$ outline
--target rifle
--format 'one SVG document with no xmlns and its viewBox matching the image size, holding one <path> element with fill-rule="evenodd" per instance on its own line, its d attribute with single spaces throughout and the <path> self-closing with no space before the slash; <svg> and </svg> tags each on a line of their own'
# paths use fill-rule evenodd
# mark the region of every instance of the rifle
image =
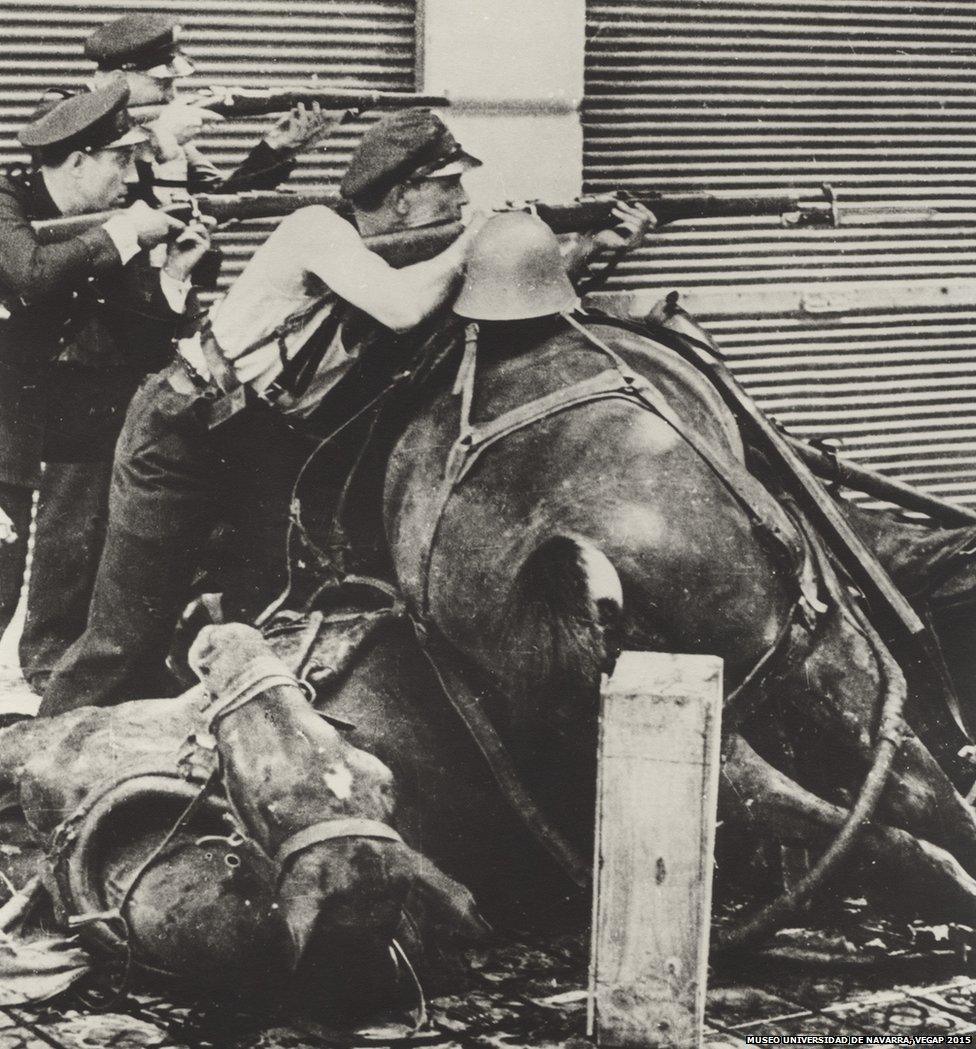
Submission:
<svg viewBox="0 0 976 1049">
<path fill-rule="evenodd" d="M 830 186 L 822 186 L 823 200 L 814 200 L 796 193 L 781 192 L 765 196 L 685 192 L 667 193 L 649 192 L 579 200 L 565 204 L 551 204 L 537 201 L 508 204 L 498 211 L 518 210 L 531 212 L 547 223 L 556 234 L 593 232 L 613 227 L 617 222 L 612 213 L 618 200 L 641 202 L 653 212 L 660 227 L 682 219 L 779 215 L 791 224 L 843 225 L 849 214 L 865 215 L 875 222 L 878 215 L 887 215 L 907 221 L 930 216 L 915 209 L 838 205 Z M 347 217 L 351 214 L 351 204 L 332 192 L 245 191 L 231 194 L 203 194 L 163 207 L 167 213 L 186 222 L 196 214 L 214 217 L 220 226 L 235 222 L 284 216 L 307 206 L 324 205 Z M 102 224 L 121 211 L 114 210 L 31 222 L 35 234 L 43 244 L 60 242 Z"/>
<path fill-rule="evenodd" d="M 323 110 L 364 112 L 373 109 L 394 110 L 417 107 L 443 107 L 449 105 L 448 99 L 443 96 L 346 88 L 310 81 L 309 82 L 262 88 L 253 88 L 241 86 L 214 86 L 200 90 L 192 100 L 196 104 L 229 119 L 243 119 L 288 111 L 297 105 L 318 103 Z"/>
<path fill-rule="evenodd" d="M 779 216 L 784 225 L 792 227 L 819 226 L 869 226 L 893 221 L 898 224 L 928 223 L 942 219 L 952 220 L 952 215 L 927 207 L 878 204 L 842 203 L 830 183 L 822 183 L 819 197 L 808 191 L 776 192 L 768 195 L 689 191 L 669 193 L 654 191 L 624 191 L 605 197 L 584 198 L 566 205 L 551 205 L 537 201 L 515 206 L 535 213 L 557 233 L 578 232 L 603 229 L 613 226 L 612 210 L 618 201 L 641 203 L 653 213 L 659 228 L 679 220 L 769 216 Z"/>
<path fill-rule="evenodd" d="M 161 207 L 160 211 L 185 222 L 198 215 L 213 217 L 219 226 L 233 222 L 280 217 L 308 206 L 321 205 L 342 211 L 344 203 L 336 193 L 256 191 L 245 191 L 231 194 L 201 194 Z M 103 224 L 113 217 L 125 213 L 125 208 L 31 222 L 35 236 L 43 245 L 65 241 Z"/>
</svg>

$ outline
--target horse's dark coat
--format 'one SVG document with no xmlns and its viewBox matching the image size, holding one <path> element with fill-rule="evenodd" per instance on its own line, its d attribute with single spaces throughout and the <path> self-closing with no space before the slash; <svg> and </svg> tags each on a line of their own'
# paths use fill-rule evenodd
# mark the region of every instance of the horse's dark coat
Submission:
<svg viewBox="0 0 976 1049">
<path fill-rule="evenodd" d="M 772 762 L 785 760 L 767 724 L 788 713 L 792 747 L 799 755 L 790 772 L 833 802 L 848 803 L 869 763 L 884 674 L 867 635 L 847 609 L 847 597 L 827 558 L 804 559 L 804 538 L 782 504 L 747 473 L 734 419 L 704 378 L 670 351 L 632 333 L 595 323 L 590 329 L 658 388 L 681 420 L 678 431 L 656 415 L 619 400 L 596 402 L 551 416 L 511 435 L 489 449 L 444 503 L 447 453 L 458 434 L 458 399 L 442 394 L 414 419 L 394 450 L 387 475 L 386 520 L 391 552 L 406 597 L 458 651 L 495 679 L 507 701 L 499 727 L 524 727 L 520 715 L 527 707 L 543 713 L 528 754 L 519 732 L 508 736 L 529 774 L 548 787 L 565 826 L 585 831 L 593 790 L 581 763 L 592 750 L 598 671 L 613 654 L 599 649 L 589 661 L 560 650 L 550 625 L 524 616 L 513 624 L 513 611 L 529 596 L 522 585 L 531 570 L 534 590 L 547 589 L 539 603 L 557 607 L 573 560 L 550 560 L 551 576 L 531 566 L 562 537 L 577 542 L 576 581 L 583 589 L 597 585 L 584 563 L 590 547 L 608 557 L 622 584 L 623 612 L 613 640 L 625 648 L 712 653 L 725 659 L 727 686 L 734 689 L 796 616 L 787 647 L 805 658 L 776 660 L 750 697 L 761 713 L 740 728 Z M 473 418 L 482 421 L 606 367 L 607 361 L 576 330 L 524 331 L 510 325 L 487 328 L 487 351 L 480 356 Z M 976 819 L 924 746 L 911 736 L 903 748 L 881 806 L 882 817 L 949 850 L 970 873 L 976 871 Z M 522 674 L 526 653 L 547 651 L 540 676 L 527 687 Z M 601 622 L 596 590 L 586 616 L 576 607 L 563 609 L 566 622 Z M 566 630 L 562 637 L 604 648 L 606 630 Z M 694 450 L 687 437 L 708 443 L 712 459 L 724 465 L 725 484 Z M 589 665 L 591 677 L 570 694 L 563 669 Z M 800 839 L 824 817 L 809 808 L 793 828 Z M 772 529 L 759 528 L 730 489 L 751 495 L 751 506 Z M 431 552 L 431 520 L 441 516 Z M 724 786 L 734 787 L 734 766 L 728 767 Z M 976 885 L 968 876 L 956 902 Z M 785 537 L 785 544 L 768 541 L 770 529 Z M 490 352 L 507 338 L 508 352 Z"/>
</svg>

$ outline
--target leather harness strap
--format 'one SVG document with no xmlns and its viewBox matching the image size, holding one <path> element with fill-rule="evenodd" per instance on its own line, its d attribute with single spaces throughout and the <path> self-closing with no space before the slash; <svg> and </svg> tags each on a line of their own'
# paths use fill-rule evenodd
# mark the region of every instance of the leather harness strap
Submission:
<svg viewBox="0 0 976 1049">
<path fill-rule="evenodd" d="M 645 377 L 637 374 L 618 354 L 571 316 L 564 314 L 564 318 L 613 363 L 613 368 L 513 408 L 485 424 L 472 426 L 468 417 L 476 378 L 476 357 L 477 325 L 468 325 L 465 353 L 453 393 L 462 397 L 459 433 L 445 461 L 444 476 L 422 558 L 420 615 L 425 621 L 429 613 L 430 570 L 441 522 L 454 490 L 468 475 L 482 454 L 504 438 L 562 412 L 598 401 L 620 399 L 658 416 L 670 425 L 707 466 L 742 509 L 760 535 L 768 536 L 786 556 L 797 573 L 802 565 L 802 550 L 794 544 L 775 518 L 761 509 L 765 504 L 766 491 L 744 471 L 734 479 L 729 475 L 728 464 L 675 413 L 664 395 Z"/>
<path fill-rule="evenodd" d="M 411 618 L 421 648 L 449 702 L 481 754 L 503 796 L 535 839 L 549 854 L 573 883 L 582 888 L 590 882 L 590 867 L 574 847 L 545 815 L 525 786 L 508 753 L 507 748 L 485 711 L 480 698 L 471 688 L 464 675 L 455 670 L 449 646 L 436 629 Z"/>
<path fill-rule="evenodd" d="M 344 300 L 335 297 L 328 313 L 293 356 L 287 357 L 286 337 L 301 329 L 322 309 L 322 301 L 318 300 L 308 307 L 293 314 L 271 331 L 250 343 L 237 356 L 241 358 L 273 342 L 277 342 L 282 362 L 282 371 L 265 389 L 253 395 L 272 408 L 286 395 L 299 397 L 306 392 L 314 379 L 317 370 L 335 338 L 346 312 Z M 213 383 L 222 396 L 212 407 L 211 429 L 220 425 L 244 407 L 248 388 L 238 377 L 232 361 L 226 357 L 213 333 L 209 317 L 200 328 L 199 344 Z"/>
<path fill-rule="evenodd" d="M 578 887 L 589 882 L 589 865 L 544 814 L 524 786 L 502 740 L 464 674 L 455 670 L 449 645 L 429 618 L 430 571 L 440 526 L 452 494 L 469 474 L 482 453 L 508 436 L 562 412 L 599 401 L 619 399 L 657 415 L 675 429 L 722 483 L 760 532 L 771 537 L 796 567 L 798 594 L 775 641 L 742 682 L 753 685 L 770 670 L 779 655 L 789 648 L 790 631 L 802 607 L 810 602 L 799 582 L 805 551 L 793 545 L 779 524 L 761 510 L 766 492 L 757 482 L 733 481 L 720 457 L 688 428 L 650 381 L 635 373 L 618 354 L 570 316 L 563 317 L 612 362 L 614 367 L 517 407 L 480 426 L 472 426 L 469 419 L 475 381 L 478 325 L 467 326 L 465 351 L 452 394 L 461 397 L 459 434 L 446 459 L 443 479 L 421 558 L 420 613 L 411 617 L 421 647 L 451 705 L 484 758 L 502 794 L 535 839 Z"/>
<path fill-rule="evenodd" d="M 401 835 L 390 825 L 374 819 L 352 817 L 324 820 L 313 824 L 297 832 L 286 839 L 277 850 L 274 860 L 280 869 L 295 855 L 317 844 L 336 840 L 358 838 L 389 841 L 404 844 Z"/>
<path fill-rule="evenodd" d="M 207 689 L 207 699 L 202 709 L 209 715 L 208 730 L 213 735 L 217 724 L 227 716 L 254 700 L 262 697 L 268 689 L 277 686 L 292 686 L 301 690 L 301 683 L 276 656 L 270 654 L 250 661 L 243 672 L 233 679 L 225 694 L 216 700 Z"/>
</svg>

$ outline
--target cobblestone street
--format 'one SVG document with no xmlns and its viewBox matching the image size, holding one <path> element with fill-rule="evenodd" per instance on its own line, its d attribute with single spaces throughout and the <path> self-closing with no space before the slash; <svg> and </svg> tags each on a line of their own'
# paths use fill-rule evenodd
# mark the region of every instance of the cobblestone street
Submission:
<svg viewBox="0 0 976 1049">
<path fill-rule="evenodd" d="M 436 999 L 431 1004 L 432 1028 L 408 1039 L 404 1029 L 362 1031 L 359 1036 L 310 1022 L 297 1023 L 239 1012 L 233 1006 L 176 1001 L 148 993 L 134 993 L 113 1013 L 84 1013 L 70 994 L 44 1007 L 0 1009 L 0 1049 L 93 1049 L 110 1046 L 116 1049 L 323 1049 L 330 1046 L 430 1045 L 448 1049 L 584 1047 L 585 1009 L 582 943 L 540 949 L 522 944 L 472 955 L 471 986 L 464 994 Z M 791 979 L 764 980 L 761 986 L 730 982 L 713 987 L 708 994 L 708 1046 L 744 1046 L 746 1037 L 762 1035 L 964 1035 L 976 1033 L 976 980 L 963 976 L 919 986 L 870 986 L 872 981 L 853 981 L 822 973 Z"/>
<path fill-rule="evenodd" d="M 324 1049 L 328 1047 L 428 1045 L 448 1049 L 553 1049 L 558 1046 L 585 1048 L 587 944 L 584 937 L 565 937 L 559 943 L 503 944 L 468 954 L 468 985 L 462 992 L 430 1001 L 431 1028 L 411 1037 L 402 1026 L 353 1034 L 309 1022 L 242 1011 L 230 1003 L 160 996 L 153 988 L 137 988 L 108 1012 L 88 1011 L 72 991 L 40 1006 L 0 1007 L 0 1049 Z M 904 983 L 882 972 L 840 975 L 821 965 L 789 975 L 781 970 L 742 980 L 735 971 L 722 971 L 713 978 L 707 998 L 708 1046 L 744 1046 L 746 1037 L 764 1035 L 948 1035 L 976 1033 L 976 979 L 965 975 L 934 977 L 927 983 Z M 16 667 L 14 630 L 0 643 L 0 711 L 29 710 L 33 701 Z M 962 961 L 933 957 L 935 964 L 962 967 Z"/>
</svg>

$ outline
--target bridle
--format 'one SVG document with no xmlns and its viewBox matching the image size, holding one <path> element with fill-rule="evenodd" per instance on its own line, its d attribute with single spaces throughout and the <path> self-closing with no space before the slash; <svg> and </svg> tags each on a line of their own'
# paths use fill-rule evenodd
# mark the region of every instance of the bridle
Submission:
<svg viewBox="0 0 976 1049">
<path fill-rule="evenodd" d="M 317 844 L 333 841 L 352 839 L 384 840 L 404 844 L 401 835 L 389 824 L 372 818 L 343 816 L 319 820 L 287 837 L 278 847 L 273 856 L 268 857 L 277 866 L 279 884 L 290 861 L 296 856 Z M 254 701 L 265 697 L 268 689 L 278 686 L 292 686 L 308 696 L 298 678 L 282 669 L 282 664 L 276 656 L 268 655 L 250 661 L 242 674 L 234 679 L 230 688 L 216 703 L 208 703 L 205 709 L 209 716 L 208 732 L 215 736 L 221 721 Z M 224 791 L 239 828 L 247 825 L 236 808 L 230 791 Z"/>
</svg>

